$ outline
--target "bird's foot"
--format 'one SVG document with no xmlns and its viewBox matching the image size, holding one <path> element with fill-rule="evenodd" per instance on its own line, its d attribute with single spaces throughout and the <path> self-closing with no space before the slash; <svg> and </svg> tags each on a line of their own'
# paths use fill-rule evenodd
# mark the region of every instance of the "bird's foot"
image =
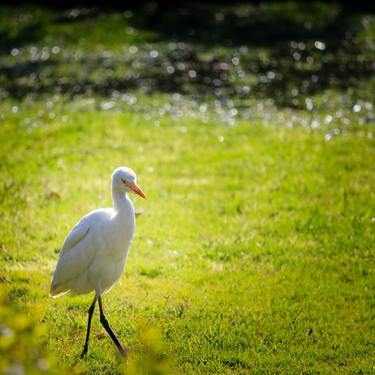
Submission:
<svg viewBox="0 0 375 375">
<path fill-rule="evenodd" d="M 87 350 L 88 352 L 87 348 L 84 348 L 84 349 L 80 355 L 80 357 L 79 355 L 80 359 L 85 359 L 87 355 Z"/>
<path fill-rule="evenodd" d="M 128 354 L 128 350 L 127 348 L 123 346 L 119 346 L 118 348 L 119 352 L 119 354 L 122 356 L 120 357 L 127 358 Z"/>
</svg>

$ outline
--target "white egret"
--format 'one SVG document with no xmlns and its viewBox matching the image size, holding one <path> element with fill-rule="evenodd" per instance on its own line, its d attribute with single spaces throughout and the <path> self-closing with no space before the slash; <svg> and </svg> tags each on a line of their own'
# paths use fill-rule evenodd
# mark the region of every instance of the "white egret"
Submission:
<svg viewBox="0 0 375 375">
<path fill-rule="evenodd" d="M 102 294 L 110 289 L 118 280 L 123 272 L 128 252 L 132 241 L 135 228 L 135 216 L 133 204 L 126 193 L 135 193 L 147 200 L 147 197 L 136 183 L 136 174 L 128 167 L 119 167 L 112 173 L 112 192 L 113 208 L 106 208 L 93 211 L 82 218 L 73 228 L 66 238 L 62 247 L 52 281 L 50 293 L 54 298 L 69 293 L 75 295 L 95 292 L 94 299 L 88 311 L 88 323 L 85 344 L 81 356 L 85 356 L 88 350 L 91 322 L 97 300 L 99 302 L 100 322 L 108 333 L 120 352 L 125 355 L 126 351 L 113 332 L 104 314 L 102 300 Z"/>
</svg>

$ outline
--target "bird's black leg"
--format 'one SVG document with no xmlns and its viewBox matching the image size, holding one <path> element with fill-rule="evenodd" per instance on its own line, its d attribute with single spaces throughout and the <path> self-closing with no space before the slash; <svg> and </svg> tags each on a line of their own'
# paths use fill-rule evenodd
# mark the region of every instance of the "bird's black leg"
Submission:
<svg viewBox="0 0 375 375">
<path fill-rule="evenodd" d="M 97 297 L 95 294 L 94 299 L 88 311 L 88 324 L 87 328 L 86 339 L 83 351 L 81 354 L 81 358 L 85 357 L 86 353 L 87 355 L 90 332 L 91 324 L 92 317 L 94 312 L 97 299 Z"/>
<path fill-rule="evenodd" d="M 102 300 L 100 295 L 98 295 L 98 299 L 100 312 L 100 321 L 103 326 L 107 332 L 108 333 L 118 349 L 121 355 L 125 356 L 128 354 L 127 353 L 126 349 L 122 346 L 114 333 L 111 328 L 104 314 L 102 303 Z"/>
</svg>

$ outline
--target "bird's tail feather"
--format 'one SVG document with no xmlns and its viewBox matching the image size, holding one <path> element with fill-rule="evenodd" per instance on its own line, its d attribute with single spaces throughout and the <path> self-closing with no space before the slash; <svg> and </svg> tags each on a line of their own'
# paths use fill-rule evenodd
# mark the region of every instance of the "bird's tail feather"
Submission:
<svg viewBox="0 0 375 375">
<path fill-rule="evenodd" d="M 70 290 L 65 290 L 67 291 L 63 291 L 56 294 L 51 292 L 50 294 L 52 298 L 57 298 L 62 296 L 70 292 L 68 291 Z"/>
<path fill-rule="evenodd" d="M 62 296 L 70 291 L 70 290 L 65 288 L 61 288 L 61 285 L 57 283 L 56 285 L 53 281 L 50 289 L 50 293 L 51 297 L 56 298 Z"/>
</svg>

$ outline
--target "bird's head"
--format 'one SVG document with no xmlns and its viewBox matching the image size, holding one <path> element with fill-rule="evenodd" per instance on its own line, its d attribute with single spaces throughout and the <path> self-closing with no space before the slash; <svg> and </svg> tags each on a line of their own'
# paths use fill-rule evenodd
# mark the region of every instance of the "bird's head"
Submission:
<svg viewBox="0 0 375 375">
<path fill-rule="evenodd" d="M 112 189 L 120 193 L 134 193 L 138 195 L 147 200 L 147 197 L 141 189 L 136 182 L 136 175 L 134 171 L 127 167 L 119 167 L 113 172 L 112 177 Z"/>
</svg>

